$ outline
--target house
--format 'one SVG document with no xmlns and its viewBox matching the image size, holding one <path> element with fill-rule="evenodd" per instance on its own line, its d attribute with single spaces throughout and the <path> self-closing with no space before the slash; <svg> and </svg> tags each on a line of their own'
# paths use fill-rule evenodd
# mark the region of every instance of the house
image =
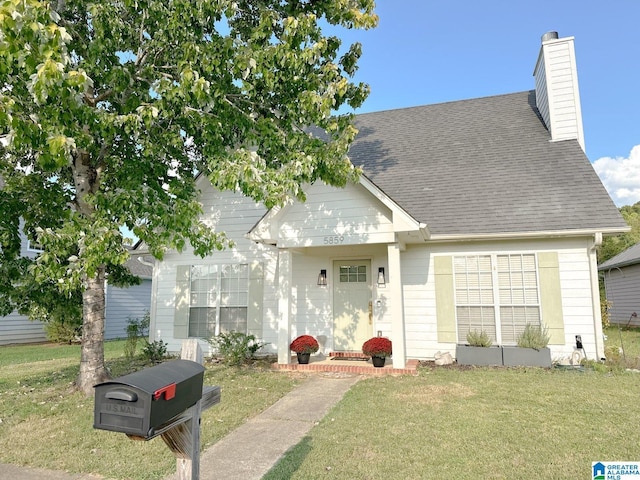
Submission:
<svg viewBox="0 0 640 480">
<path fill-rule="evenodd" d="M 127 328 L 131 320 L 137 319 L 142 320 L 145 315 L 149 314 L 151 307 L 151 300 L 153 265 L 145 256 L 136 251 L 135 247 L 130 251 L 131 257 L 125 264 L 131 273 L 139 277 L 141 281 L 139 285 L 134 285 L 124 288 L 114 286 L 109 284 L 107 277 L 105 300 L 105 340 L 127 338 Z"/>
<path fill-rule="evenodd" d="M 604 280 L 606 298 L 611 304 L 609 311 L 610 317 L 610 323 L 637 327 L 640 326 L 640 288 L 640 242 L 599 265 L 598 269 Z"/>
<path fill-rule="evenodd" d="M 357 115 L 359 134 L 349 153 L 353 164 L 364 169 L 359 182 L 340 189 L 318 183 L 307 186 L 307 201 L 269 210 L 237 193 L 216 191 L 203 176 L 198 179 L 205 222 L 235 240 L 235 247 L 201 259 L 190 252 L 168 252 L 154 270 L 151 318 L 151 340 L 163 339 L 172 351 L 179 351 L 182 339 L 190 337 L 203 339 L 223 331 L 236 330 L 256 335 L 278 354 L 278 363 L 291 363 L 289 343 L 300 334 L 311 334 L 320 341 L 319 355 L 359 353 L 363 342 L 373 336 L 387 336 L 393 341 L 393 367 L 404 368 L 408 359 L 433 359 L 438 352 L 455 352 L 457 343 L 465 343 L 468 331 L 485 329 L 498 345 L 513 345 L 527 323 L 544 324 L 549 330 L 553 358 L 570 357 L 575 349 L 575 335 L 581 335 L 585 352 L 595 359 L 604 356 L 598 289 L 596 251 L 603 237 L 628 229 L 585 155 L 573 37 L 560 38 L 553 32 L 544 36 L 534 71 L 535 90 L 489 97 Z"/>
<path fill-rule="evenodd" d="M 44 323 L 37 321 L 30 321 L 26 316 L 21 315 L 14 311 L 8 315 L 0 318 L 0 345 L 23 343 L 32 343 L 43 342 L 47 339 Z M 26 235 L 21 232 L 20 239 L 20 255 L 24 257 L 35 258 L 40 251 L 36 246 L 32 245 Z M 3 183 L 0 180 L 0 189 Z"/>
<path fill-rule="evenodd" d="M 151 299 L 152 264 L 144 260 L 143 256 L 132 250 L 132 256 L 126 264 L 130 271 L 141 278 L 141 283 L 127 288 L 121 288 L 110 285 L 107 280 L 105 295 L 105 339 L 127 338 L 127 327 L 130 319 L 141 318 L 150 311 Z M 35 343 L 47 341 L 47 337 L 44 323 L 40 321 L 33 321 L 15 311 L 7 316 L 0 318 L 0 345 L 27 343 Z M 21 255 L 33 258 L 41 251 L 30 243 L 26 235 L 21 234 Z"/>
</svg>

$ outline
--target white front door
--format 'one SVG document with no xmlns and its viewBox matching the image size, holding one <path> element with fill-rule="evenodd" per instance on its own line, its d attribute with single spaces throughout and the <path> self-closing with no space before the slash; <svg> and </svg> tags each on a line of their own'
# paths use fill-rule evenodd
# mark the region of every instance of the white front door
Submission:
<svg viewBox="0 0 640 480">
<path fill-rule="evenodd" d="M 334 351 L 343 352 L 353 351 L 361 352 L 362 344 L 372 336 L 373 329 L 372 320 L 372 302 L 371 262 L 367 260 L 350 260 L 346 261 L 335 261 L 333 268 Z"/>
</svg>

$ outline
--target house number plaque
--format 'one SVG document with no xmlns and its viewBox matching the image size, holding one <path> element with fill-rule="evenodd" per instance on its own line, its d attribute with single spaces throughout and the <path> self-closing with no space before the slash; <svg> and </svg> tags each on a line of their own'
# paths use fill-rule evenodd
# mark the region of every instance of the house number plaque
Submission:
<svg viewBox="0 0 640 480">
<path fill-rule="evenodd" d="M 335 245 L 342 244 L 344 241 L 344 236 L 340 235 L 337 235 L 333 236 L 324 236 L 323 239 L 323 244 L 328 245 Z"/>
</svg>

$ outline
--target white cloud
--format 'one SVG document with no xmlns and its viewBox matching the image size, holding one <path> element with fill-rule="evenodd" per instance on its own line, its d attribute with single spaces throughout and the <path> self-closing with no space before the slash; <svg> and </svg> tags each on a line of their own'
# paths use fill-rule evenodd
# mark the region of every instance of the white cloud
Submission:
<svg viewBox="0 0 640 480">
<path fill-rule="evenodd" d="M 632 205 L 640 201 L 640 145 L 637 145 L 632 148 L 628 158 L 616 157 L 618 158 L 603 157 L 593 162 L 593 166 L 613 200 L 617 206 Z"/>
</svg>

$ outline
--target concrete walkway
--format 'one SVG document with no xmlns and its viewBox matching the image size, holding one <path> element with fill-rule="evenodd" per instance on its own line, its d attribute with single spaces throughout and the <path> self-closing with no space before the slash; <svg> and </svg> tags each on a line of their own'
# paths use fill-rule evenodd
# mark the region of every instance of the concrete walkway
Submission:
<svg viewBox="0 0 640 480">
<path fill-rule="evenodd" d="M 16 466 L 7 464 L 0 464 L 0 479 L 15 480 L 101 480 L 103 477 L 86 474 L 73 474 L 61 471 L 55 471 Z"/>
<path fill-rule="evenodd" d="M 200 461 L 200 480 L 260 480 L 288 449 L 296 445 L 328 412 L 360 377 L 352 375 L 325 373 L 310 376 L 306 381 L 263 412 L 245 423 L 202 453 Z M 176 479 L 174 475 L 168 479 Z"/>
<path fill-rule="evenodd" d="M 259 480 L 281 457 L 290 448 L 297 444 L 328 412 L 359 379 L 359 375 L 339 373 L 318 373 L 311 376 L 303 383 L 263 412 L 250 420 L 200 454 L 200 480 Z M 0 478 L 20 480 L 97 480 L 103 477 L 86 474 L 74 474 L 0 464 Z M 175 479 L 176 475 L 171 475 L 167 480 Z"/>
</svg>

